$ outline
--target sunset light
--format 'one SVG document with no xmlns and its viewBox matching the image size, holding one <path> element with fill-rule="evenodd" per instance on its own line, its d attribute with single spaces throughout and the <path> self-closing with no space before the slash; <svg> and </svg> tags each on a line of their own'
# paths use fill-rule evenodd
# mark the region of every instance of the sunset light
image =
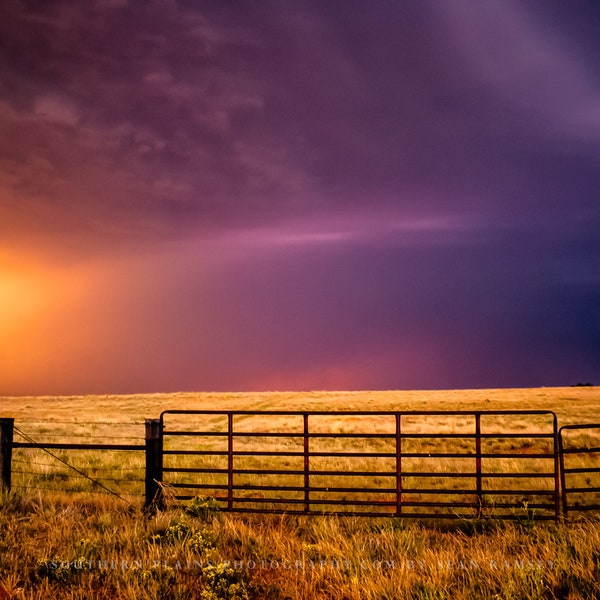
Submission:
<svg viewBox="0 0 600 600">
<path fill-rule="evenodd" d="M 231 3 L 107 1 L 31 3 L 10 0 L 0 6 L 0 244 L 0 394 L 260 390 L 445 388 L 567 385 L 600 379 L 600 205 L 600 111 L 598 2 L 382 2 L 368 8 L 360 2 Z"/>
<path fill-rule="evenodd" d="M 305 600 L 600 598 L 600 442 L 600 0 L 0 0 L 0 598 L 72 600 L 78 598 Z"/>
</svg>

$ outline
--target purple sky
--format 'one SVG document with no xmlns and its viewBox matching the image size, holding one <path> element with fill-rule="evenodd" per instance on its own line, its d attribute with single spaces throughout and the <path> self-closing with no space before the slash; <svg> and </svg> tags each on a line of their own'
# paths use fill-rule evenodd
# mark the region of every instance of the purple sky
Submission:
<svg viewBox="0 0 600 600">
<path fill-rule="evenodd" d="M 30 1 L 4 0 L 0 6 L 0 394 L 95 393 L 205 390 L 457 388 L 568 385 L 600 378 L 600 3 L 589 0 L 455 0 L 307 1 Z"/>
</svg>

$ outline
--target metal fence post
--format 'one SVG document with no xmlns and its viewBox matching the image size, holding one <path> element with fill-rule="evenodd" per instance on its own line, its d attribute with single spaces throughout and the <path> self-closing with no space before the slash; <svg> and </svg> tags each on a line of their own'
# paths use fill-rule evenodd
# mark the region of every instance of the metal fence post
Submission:
<svg viewBox="0 0 600 600">
<path fill-rule="evenodd" d="M 481 518 L 484 506 L 483 504 L 482 485 L 482 470 L 481 447 L 481 415 L 478 411 L 475 415 L 475 443 L 476 447 L 475 451 L 476 457 L 476 488 L 478 507 L 478 518 Z"/>
<path fill-rule="evenodd" d="M 562 441 L 562 437 L 558 429 L 558 423 L 556 415 L 553 415 L 553 424 L 554 432 L 553 441 L 554 463 L 555 502 L 555 519 L 557 522 L 562 518 L 561 509 L 561 498 L 563 501 L 563 507 L 565 506 L 564 502 L 566 502 L 566 495 L 561 497 L 561 493 L 564 489 L 566 483 L 564 471 L 564 461 Z"/>
<path fill-rule="evenodd" d="M 303 439 L 304 477 L 303 481 L 304 495 L 304 513 L 310 513 L 310 461 L 309 438 L 309 413 L 303 413 Z"/>
<path fill-rule="evenodd" d="M 397 412 L 395 416 L 396 422 L 396 516 L 400 516 L 402 512 L 402 445 L 401 414 Z"/>
<path fill-rule="evenodd" d="M 566 480 L 565 466 L 564 455 L 564 450 L 562 434 L 562 428 L 558 434 L 558 451 L 560 462 L 560 478 L 561 486 L 562 512 L 563 517 L 565 520 L 568 519 L 568 506 Z"/>
<path fill-rule="evenodd" d="M 228 412 L 228 456 L 228 491 L 227 506 L 228 510 L 233 510 L 233 437 L 233 412 Z"/>
<path fill-rule="evenodd" d="M 0 492 L 9 492 L 11 488 L 11 469 L 12 453 L 14 418 L 0 418 Z"/>
<path fill-rule="evenodd" d="M 163 508 L 164 504 L 164 500 L 161 487 L 163 470 L 163 446 L 162 423 L 162 419 L 145 419 L 145 444 L 146 461 L 145 484 L 145 507 L 148 509 L 152 508 L 159 509 Z"/>
</svg>

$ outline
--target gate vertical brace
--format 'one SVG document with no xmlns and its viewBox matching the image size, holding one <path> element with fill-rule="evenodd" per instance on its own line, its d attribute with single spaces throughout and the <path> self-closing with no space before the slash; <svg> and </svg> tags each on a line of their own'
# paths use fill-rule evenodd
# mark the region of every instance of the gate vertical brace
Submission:
<svg viewBox="0 0 600 600">
<path fill-rule="evenodd" d="M 402 454 L 401 444 L 402 440 L 401 435 L 401 414 L 397 412 L 395 416 L 396 422 L 396 516 L 400 516 L 402 512 L 402 466 L 401 462 Z"/>
<path fill-rule="evenodd" d="M 303 441 L 304 463 L 304 479 L 303 483 L 304 491 L 304 512 L 306 513 L 310 512 L 310 478 L 309 469 L 310 465 L 309 432 L 309 413 L 303 413 Z"/>
<path fill-rule="evenodd" d="M 14 425 L 14 418 L 0 418 L 0 492 L 6 493 L 10 492 L 11 486 L 11 474 L 12 452 Z"/>
<path fill-rule="evenodd" d="M 476 487 L 478 506 L 478 518 L 481 518 L 483 510 L 482 481 L 481 443 L 481 413 L 477 412 L 475 415 L 475 422 L 476 466 Z"/>
<path fill-rule="evenodd" d="M 562 430 L 557 433 L 558 447 L 558 452 L 560 463 L 560 478 L 562 497 L 562 514 L 564 519 L 568 520 L 568 507 L 567 492 L 565 468 L 564 457 L 564 448 L 562 434 Z M 557 480 L 556 473 L 557 466 L 556 453 L 556 441 L 555 444 L 555 480 Z M 558 493 L 557 495 L 557 503 L 558 501 Z"/>
<path fill-rule="evenodd" d="M 227 502 L 228 510 L 232 510 L 233 506 L 233 412 L 227 412 L 228 420 L 228 495 Z"/>
<path fill-rule="evenodd" d="M 146 457 L 145 480 L 145 509 L 164 509 L 164 499 L 161 486 L 163 475 L 163 442 L 162 419 L 145 419 L 145 453 Z"/>
</svg>

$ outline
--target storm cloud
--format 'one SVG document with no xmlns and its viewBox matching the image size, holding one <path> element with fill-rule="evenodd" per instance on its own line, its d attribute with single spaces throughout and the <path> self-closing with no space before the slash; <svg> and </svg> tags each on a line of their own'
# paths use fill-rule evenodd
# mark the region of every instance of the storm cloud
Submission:
<svg viewBox="0 0 600 600">
<path fill-rule="evenodd" d="M 362 1 L 222 2 L 102 0 L 46 3 L 6 0 L 0 8 L 0 393 L 55 393 L 257 389 L 506 387 L 567 384 L 598 379 L 600 360 L 600 137 L 599 6 L 590 2 L 531 1 L 382 1 L 367 7 Z"/>
</svg>

